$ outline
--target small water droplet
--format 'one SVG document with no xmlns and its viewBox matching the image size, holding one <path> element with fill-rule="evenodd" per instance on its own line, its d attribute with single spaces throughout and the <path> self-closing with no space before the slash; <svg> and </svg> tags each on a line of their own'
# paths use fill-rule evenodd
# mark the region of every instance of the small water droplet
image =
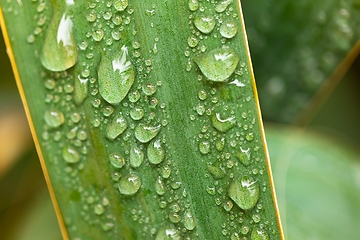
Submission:
<svg viewBox="0 0 360 240">
<path fill-rule="evenodd" d="M 228 212 L 231 211 L 232 207 L 233 209 L 233 202 L 230 200 L 229 200 L 225 202 L 223 206 L 224 210 Z"/>
<path fill-rule="evenodd" d="M 62 151 L 62 155 L 64 160 L 69 163 L 76 163 L 80 161 L 80 155 L 76 149 L 74 147 L 70 146 L 65 146 Z"/>
<path fill-rule="evenodd" d="M 156 181 L 155 184 L 155 189 L 157 194 L 162 195 L 166 192 L 165 184 L 164 183 L 163 179 L 159 176 Z"/>
<path fill-rule="evenodd" d="M 62 15 L 57 12 L 54 13 L 54 16 L 50 23 L 46 34 L 45 39 L 40 56 L 40 60 L 43 66 L 47 69 L 51 71 L 62 71 L 66 70 L 75 65 L 77 61 L 78 53 L 77 46 L 75 38 L 73 34 L 73 22 L 71 18 L 67 13 L 66 10 Z M 62 17 L 59 19 L 60 15 Z"/>
<path fill-rule="evenodd" d="M 198 40 L 195 36 L 190 36 L 188 39 L 188 43 L 189 47 L 193 48 L 197 46 L 199 41 Z"/>
<path fill-rule="evenodd" d="M 231 236 L 230 239 L 233 240 L 240 240 L 240 237 L 238 233 L 234 232 Z"/>
<path fill-rule="evenodd" d="M 241 148 L 240 147 L 240 152 L 236 152 L 236 154 L 235 155 L 244 166 L 249 166 L 250 164 L 250 148 L 249 148 L 245 150 Z"/>
<path fill-rule="evenodd" d="M 132 195 L 136 193 L 140 189 L 141 185 L 141 180 L 139 176 L 133 173 L 131 173 L 122 178 L 119 183 L 118 188 L 121 194 L 128 195 Z"/>
<path fill-rule="evenodd" d="M 99 80 L 99 90 L 101 95 L 105 100 L 111 104 L 118 104 L 125 98 L 134 82 L 135 74 L 133 66 L 131 62 L 128 57 L 128 49 L 124 45 L 121 49 L 120 57 L 111 57 L 107 55 L 103 56 L 100 64 L 98 72 Z"/>
<path fill-rule="evenodd" d="M 196 226 L 196 221 L 192 213 L 188 208 L 184 213 L 183 221 L 184 227 L 188 230 L 193 230 Z"/>
<path fill-rule="evenodd" d="M 144 110 L 142 108 L 138 107 L 131 109 L 130 114 L 131 118 L 134 120 L 139 120 L 143 118 L 144 114 Z"/>
<path fill-rule="evenodd" d="M 88 78 L 82 78 L 79 74 L 78 76 L 74 81 L 74 102 L 78 105 L 82 103 L 86 98 L 88 95 Z"/>
<path fill-rule="evenodd" d="M 142 163 L 144 159 L 144 154 L 141 150 L 141 149 L 136 146 L 133 146 L 130 151 L 130 165 L 135 168 L 139 167 Z"/>
<path fill-rule="evenodd" d="M 223 46 L 212 50 L 205 54 L 199 57 L 194 59 L 195 62 L 199 67 L 201 71 L 205 76 L 209 80 L 217 82 L 223 82 L 227 80 L 234 72 L 239 61 L 239 58 L 235 50 L 227 46 Z"/>
<path fill-rule="evenodd" d="M 220 179 L 226 176 L 226 172 L 224 167 L 220 165 L 221 166 L 217 166 L 212 164 L 208 164 L 207 167 L 208 171 L 212 174 L 214 178 L 219 179 Z"/>
<path fill-rule="evenodd" d="M 249 210 L 253 208 L 256 204 L 259 198 L 260 193 L 259 186 L 258 182 L 253 180 L 247 176 L 245 176 L 240 179 L 234 180 L 231 184 L 229 190 L 229 196 L 241 209 L 245 210 Z"/>
<path fill-rule="evenodd" d="M 254 228 L 253 229 L 251 233 L 251 240 L 268 240 L 269 238 L 268 234 L 267 233 L 264 229 L 260 229 L 256 227 Z"/>
<path fill-rule="evenodd" d="M 223 150 L 225 146 L 225 138 L 220 138 L 222 139 L 218 139 L 216 142 L 216 149 L 219 151 L 223 151 Z"/>
<path fill-rule="evenodd" d="M 252 141 L 254 138 L 254 133 L 250 132 L 251 133 L 247 133 L 245 137 L 246 140 L 248 141 Z"/>
<path fill-rule="evenodd" d="M 245 226 L 242 226 L 240 230 L 241 234 L 245 235 L 248 234 L 249 230 L 250 232 L 250 228 L 249 227 L 244 225 Z"/>
<path fill-rule="evenodd" d="M 213 115 L 211 119 L 212 123 L 212 124 L 218 131 L 222 132 L 226 132 L 231 129 L 231 128 L 235 126 L 236 122 L 235 116 L 232 116 L 226 119 L 221 119 L 220 113 L 217 113 Z"/>
<path fill-rule="evenodd" d="M 62 112 L 58 110 L 54 109 L 50 109 L 46 111 L 44 115 L 45 123 L 46 121 L 47 125 L 53 128 L 56 128 L 60 126 L 64 123 L 64 116 Z"/>
<path fill-rule="evenodd" d="M 156 236 L 155 240 L 182 240 L 182 238 L 181 233 L 177 230 L 173 228 L 163 228 L 159 230 Z"/>
<path fill-rule="evenodd" d="M 190 11 L 196 11 L 199 7 L 199 5 L 198 0 L 189 0 L 188 5 Z"/>
<path fill-rule="evenodd" d="M 143 143 L 149 142 L 151 140 L 159 133 L 161 125 L 154 126 L 152 125 L 146 125 L 141 123 L 137 125 L 135 129 L 135 138 L 139 141 Z"/>
<path fill-rule="evenodd" d="M 204 90 L 200 90 L 198 93 L 198 97 L 199 99 L 204 101 L 205 100 L 207 99 L 207 92 Z"/>
<path fill-rule="evenodd" d="M 153 95 L 156 91 L 156 86 L 154 84 L 148 83 L 146 84 L 144 84 L 142 88 L 143 91 L 145 95 L 149 96 Z"/>
<path fill-rule="evenodd" d="M 97 215 L 101 215 L 105 212 L 105 208 L 100 204 L 96 204 L 98 205 L 95 205 L 94 209 L 94 213 Z"/>
<path fill-rule="evenodd" d="M 229 39 L 234 37 L 237 34 L 238 28 L 235 22 L 231 20 L 225 22 L 221 25 L 219 30 L 221 35 L 222 36 Z"/>
<path fill-rule="evenodd" d="M 128 4 L 128 0 L 114 0 L 113 3 L 114 8 L 118 11 L 123 11 L 127 8 Z"/>
<path fill-rule="evenodd" d="M 128 125 L 126 119 L 121 115 L 119 116 L 115 116 L 111 122 L 108 125 L 106 129 L 106 137 L 111 140 L 113 140 L 125 131 Z"/>
<path fill-rule="evenodd" d="M 224 0 L 220 2 L 216 5 L 215 10 L 216 12 L 220 13 L 224 12 L 229 5 L 234 1 L 232 0 Z"/>
<path fill-rule="evenodd" d="M 197 29 L 203 33 L 206 34 L 211 33 L 214 28 L 216 23 L 214 17 L 209 15 L 210 16 L 196 16 L 194 19 L 194 24 Z"/>
<path fill-rule="evenodd" d="M 116 168 L 122 168 L 124 166 L 125 162 L 124 158 L 118 153 L 111 153 L 109 156 L 110 163 Z"/>
<path fill-rule="evenodd" d="M 155 141 L 151 142 L 147 148 L 147 155 L 149 162 L 153 164 L 157 164 L 161 163 L 164 159 L 165 153 L 165 151 L 161 145 L 160 139 Z"/>
<path fill-rule="evenodd" d="M 199 149 L 202 154 L 208 154 L 210 151 L 210 143 L 206 141 L 204 142 L 200 142 L 199 145 Z"/>
<path fill-rule="evenodd" d="M 171 168 L 167 165 L 166 165 L 162 167 L 161 170 L 161 176 L 164 178 L 169 178 L 171 174 Z"/>
</svg>

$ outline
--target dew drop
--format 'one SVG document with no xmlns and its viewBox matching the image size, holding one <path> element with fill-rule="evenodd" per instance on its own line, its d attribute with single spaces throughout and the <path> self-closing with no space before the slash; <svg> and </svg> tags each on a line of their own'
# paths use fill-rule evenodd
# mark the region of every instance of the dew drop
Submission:
<svg viewBox="0 0 360 240">
<path fill-rule="evenodd" d="M 199 7 L 199 5 L 198 0 L 189 0 L 188 5 L 190 11 L 196 11 Z"/>
<path fill-rule="evenodd" d="M 220 13 L 224 12 L 229 5 L 234 1 L 232 0 L 224 0 L 220 2 L 216 5 L 215 10 L 216 12 Z"/>
<path fill-rule="evenodd" d="M 199 57 L 194 59 L 195 62 L 199 67 L 201 71 L 209 80 L 217 82 L 223 82 L 227 80 L 235 70 L 238 63 L 239 62 L 239 58 L 236 52 L 232 48 L 227 46 L 223 46 L 210 51 L 207 53 Z"/>
<path fill-rule="evenodd" d="M 153 139 L 159 132 L 160 131 L 160 127 L 161 125 L 154 126 L 152 125 L 146 125 L 141 123 L 137 125 L 135 129 L 135 138 L 142 143 L 146 143 Z"/>
<path fill-rule="evenodd" d="M 64 116 L 62 112 L 58 110 L 54 109 L 49 109 L 51 110 L 47 110 L 44 115 L 45 123 L 46 121 L 47 125 L 53 128 L 56 128 L 60 126 L 64 123 Z"/>
<path fill-rule="evenodd" d="M 114 8 L 118 11 L 123 11 L 127 8 L 128 4 L 128 0 L 114 0 L 113 3 Z"/>
<path fill-rule="evenodd" d="M 108 125 L 106 129 L 106 137 L 111 140 L 113 140 L 125 131 L 128 125 L 126 119 L 121 115 L 119 116 L 113 118 L 113 119 Z"/>
<path fill-rule="evenodd" d="M 231 211 L 232 207 L 233 209 L 233 202 L 230 200 L 229 200 L 225 202 L 223 206 L 224 210 L 228 212 Z"/>
<path fill-rule="evenodd" d="M 197 29 L 203 33 L 206 34 L 211 33 L 214 28 L 216 23 L 214 17 L 209 15 L 210 16 L 196 16 L 194 19 L 194 24 Z"/>
<path fill-rule="evenodd" d="M 94 208 L 94 213 L 97 215 L 101 215 L 105 212 L 105 208 L 100 204 L 97 204 Z"/>
<path fill-rule="evenodd" d="M 155 186 L 155 190 L 158 195 L 162 195 L 165 194 L 166 190 L 165 185 L 163 180 L 160 176 L 156 179 Z"/>
<path fill-rule="evenodd" d="M 238 233 L 234 232 L 231 236 L 230 239 L 233 240 L 240 240 L 240 237 Z"/>
<path fill-rule="evenodd" d="M 237 34 L 238 28 L 235 22 L 233 21 L 227 21 L 221 24 L 220 29 L 219 29 L 221 36 L 222 36 L 229 39 L 234 37 Z"/>
<path fill-rule="evenodd" d="M 166 165 L 162 167 L 161 170 L 161 176 L 164 178 L 169 178 L 171 174 L 171 168 L 167 165 Z"/>
<path fill-rule="evenodd" d="M 153 164 L 157 164 L 161 163 L 164 159 L 165 153 L 165 151 L 161 145 L 160 139 L 155 141 L 151 142 L 147 148 L 147 155 L 149 162 Z"/>
<path fill-rule="evenodd" d="M 184 227 L 188 230 L 193 230 L 196 226 L 196 221 L 192 213 L 188 208 L 184 213 L 183 221 Z"/>
<path fill-rule="evenodd" d="M 141 185 L 141 180 L 139 176 L 135 174 L 131 173 L 122 178 L 119 183 L 118 188 L 121 194 L 128 195 L 132 195 L 136 193 L 140 189 Z"/>
<path fill-rule="evenodd" d="M 102 57 L 99 67 L 98 73 L 99 79 L 99 90 L 101 95 L 108 103 L 113 104 L 117 104 L 121 102 L 126 96 L 134 82 L 135 74 L 133 66 L 131 62 L 128 57 L 128 49 L 124 45 L 121 49 L 121 53 L 120 56 L 111 57 L 106 55 Z"/>
<path fill-rule="evenodd" d="M 176 223 L 180 222 L 181 220 L 181 218 L 179 214 L 175 212 L 170 212 L 169 214 L 169 218 L 171 222 Z"/>
<path fill-rule="evenodd" d="M 62 15 L 57 12 L 54 13 L 54 17 L 51 21 L 46 34 L 45 39 L 40 56 L 40 60 L 43 66 L 47 69 L 51 71 L 62 71 L 66 70 L 75 65 L 77 61 L 78 53 L 77 46 L 75 38 L 73 34 L 73 21 L 66 11 Z M 58 18 L 61 16 L 61 19 Z"/>
<path fill-rule="evenodd" d="M 249 210 L 253 208 L 256 204 L 259 198 L 260 191 L 259 189 L 259 185 L 257 181 L 254 181 L 247 176 L 245 176 L 240 179 L 236 180 L 234 180 L 231 184 L 229 190 L 229 196 L 241 209 L 245 210 Z"/>
<path fill-rule="evenodd" d="M 78 105 L 82 103 L 86 98 L 88 95 L 88 78 L 82 78 L 79 74 L 78 76 L 74 81 L 74 102 Z"/>
<path fill-rule="evenodd" d="M 62 151 L 62 155 L 64 160 L 68 163 L 76 163 L 80 161 L 80 155 L 76 149 L 74 147 L 70 146 L 65 146 Z"/>
<path fill-rule="evenodd" d="M 149 96 L 153 95 L 156 91 L 156 86 L 150 83 L 146 83 L 148 84 L 143 85 L 142 89 L 145 95 Z"/>
<path fill-rule="evenodd" d="M 255 229 L 254 227 L 251 233 L 251 240 L 268 240 L 269 238 L 268 234 L 267 233 L 264 229 L 260 229 L 255 227 Z"/>
<path fill-rule="evenodd" d="M 200 142 L 199 145 L 199 149 L 200 153 L 204 154 L 208 154 L 210 151 L 210 143 L 206 141 L 204 142 Z"/>
<path fill-rule="evenodd" d="M 241 148 L 240 147 L 240 152 L 237 152 L 235 155 L 244 166 L 249 166 L 250 164 L 250 148 L 249 148 L 245 150 Z"/>
<path fill-rule="evenodd" d="M 225 138 L 222 138 L 217 140 L 215 145 L 217 150 L 219 151 L 223 151 L 223 150 L 225 146 Z"/>
<path fill-rule="evenodd" d="M 207 167 L 208 170 L 212 175 L 215 179 L 220 179 L 225 177 L 226 175 L 226 173 L 225 168 L 220 165 L 221 166 L 217 166 L 212 164 L 208 164 Z"/>
<path fill-rule="evenodd" d="M 231 128 L 235 126 L 236 122 L 235 116 L 232 116 L 226 119 L 221 119 L 220 113 L 217 113 L 213 115 L 211 119 L 212 123 L 212 124 L 214 127 L 216 129 L 221 132 L 226 132 L 231 129 Z"/>
<path fill-rule="evenodd" d="M 197 46 L 199 41 L 198 40 L 195 36 L 190 36 L 188 39 L 188 43 L 189 47 L 193 48 Z"/>
<path fill-rule="evenodd" d="M 144 154 L 141 149 L 136 146 L 133 146 L 130 151 L 130 165 L 135 168 L 139 167 L 142 163 L 144 159 Z"/>
<path fill-rule="evenodd" d="M 179 231 L 173 228 L 163 228 L 159 230 L 156 236 L 155 240 L 180 240 L 182 239 L 181 234 Z"/>
<path fill-rule="evenodd" d="M 110 163 L 111 163 L 113 167 L 118 168 L 122 168 L 124 166 L 125 162 L 124 158 L 118 153 L 111 153 L 109 156 Z"/>
<path fill-rule="evenodd" d="M 131 118 L 134 120 L 139 120 L 143 118 L 144 114 L 144 110 L 142 108 L 138 107 L 131 109 L 130 114 Z"/>
</svg>

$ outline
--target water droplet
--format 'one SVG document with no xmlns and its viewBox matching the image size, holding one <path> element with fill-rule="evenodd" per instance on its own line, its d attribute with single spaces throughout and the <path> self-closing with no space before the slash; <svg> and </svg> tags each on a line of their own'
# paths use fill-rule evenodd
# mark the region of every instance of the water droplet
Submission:
<svg viewBox="0 0 360 240">
<path fill-rule="evenodd" d="M 111 104 L 117 104 L 121 102 L 126 96 L 134 82 L 135 74 L 133 66 L 131 62 L 128 57 L 128 49 L 124 45 L 121 49 L 120 57 L 111 57 L 106 55 L 102 57 L 99 68 L 98 72 L 99 80 L 99 90 L 101 95 L 105 100 Z"/>
<path fill-rule="evenodd" d="M 189 47 L 193 48 L 197 46 L 199 41 L 198 40 L 195 36 L 190 36 L 188 39 L 188 43 Z"/>
<path fill-rule="evenodd" d="M 234 1 L 232 0 L 224 0 L 220 2 L 216 5 L 215 10 L 216 12 L 220 13 L 224 12 L 229 5 Z"/>
<path fill-rule="evenodd" d="M 189 0 L 188 5 L 190 11 L 196 11 L 198 9 L 199 5 L 198 0 Z"/>
<path fill-rule="evenodd" d="M 166 165 L 162 167 L 161 170 L 161 176 L 164 178 L 169 178 L 171 174 L 171 168 L 167 165 Z"/>
<path fill-rule="evenodd" d="M 224 167 L 220 165 L 221 166 L 217 166 L 212 164 L 208 164 L 207 167 L 208 171 L 212 174 L 214 178 L 219 179 L 220 179 L 226 176 L 226 172 Z"/>
<path fill-rule="evenodd" d="M 198 98 L 201 100 L 206 100 L 207 98 L 207 92 L 204 90 L 200 90 L 198 93 Z"/>
<path fill-rule="evenodd" d="M 237 34 L 238 28 L 235 22 L 231 20 L 225 22 L 221 25 L 219 30 L 222 37 L 223 36 L 225 38 L 232 38 Z"/>
<path fill-rule="evenodd" d="M 169 214 L 169 218 L 171 222 L 176 223 L 180 222 L 181 220 L 181 218 L 179 214 L 175 212 L 170 212 Z"/>
<path fill-rule="evenodd" d="M 207 78 L 212 81 L 219 82 L 223 82 L 227 80 L 234 72 L 239 61 L 239 58 L 236 52 L 231 47 L 223 46 L 210 51 L 206 54 L 194 59 L 195 62 L 199 67 L 201 71 L 205 76 Z"/>
<path fill-rule="evenodd" d="M 118 11 L 123 11 L 127 8 L 128 4 L 128 0 L 114 0 L 113 3 L 114 8 Z"/>
<path fill-rule="evenodd" d="M 202 154 L 208 154 L 210 151 L 210 143 L 206 141 L 204 142 L 200 142 L 199 145 L 199 149 Z"/>
<path fill-rule="evenodd" d="M 139 141 L 143 143 L 149 142 L 151 140 L 159 133 L 161 125 L 154 126 L 152 125 L 146 125 L 141 123 L 137 125 L 135 129 L 135 138 Z"/>
<path fill-rule="evenodd" d="M 145 95 L 149 96 L 153 95 L 156 91 L 156 86 L 154 84 L 148 83 L 146 84 L 144 84 L 142 88 L 143 91 Z"/>
<path fill-rule="evenodd" d="M 225 146 L 225 138 L 220 138 L 222 139 L 218 139 L 216 142 L 216 149 L 219 151 L 223 151 L 223 150 Z"/>
<path fill-rule="evenodd" d="M 188 208 L 184 213 L 183 221 L 184 227 L 188 230 L 193 230 L 196 226 L 196 222 L 194 217 L 192 213 Z"/>
<path fill-rule="evenodd" d="M 101 215 L 105 212 L 105 208 L 100 204 L 96 204 L 98 205 L 95 205 L 94 209 L 94 213 L 97 215 Z"/>
<path fill-rule="evenodd" d="M 225 202 L 223 206 L 224 210 L 228 212 L 231 211 L 232 207 L 233 209 L 233 202 L 230 200 L 229 200 Z"/>
<path fill-rule="evenodd" d="M 136 168 L 140 166 L 142 163 L 144 159 L 144 154 L 141 150 L 141 149 L 136 146 L 133 146 L 130 151 L 130 164 L 131 166 Z"/>
<path fill-rule="evenodd" d="M 203 33 L 206 34 L 211 33 L 215 26 L 215 20 L 213 16 L 196 16 L 194 19 L 194 24 L 197 29 Z"/>
<path fill-rule="evenodd" d="M 130 115 L 133 120 L 139 120 L 143 118 L 144 114 L 144 110 L 141 108 L 137 107 L 132 109 L 131 108 Z"/>
<path fill-rule="evenodd" d="M 162 195 L 166 192 L 165 184 L 164 183 L 163 179 L 159 176 L 156 181 L 155 184 L 155 189 L 157 194 Z"/>
<path fill-rule="evenodd" d="M 88 95 L 88 78 L 82 78 L 79 74 L 78 76 L 74 81 L 74 102 L 78 105 L 82 103 L 86 98 Z"/>
<path fill-rule="evenodd" d="M 242 226 L 240 230 L 241 234 L 245 235 L 249 233 L 248 232 L 250 231 L 250 228 L 247 226 Z"/>
<path fill-rule="evenodd" d="M 113 140 L 126 130 L 126 129 L 128 125 L 126 119 L 121 115 L 119 116 L 113 118 L 113 119 L 108 125 L 106 129 L 106 137 L 111 140 Z"/>
<path fill-rule="evenodd" d="M 254 133 L 250 132 L 251 133 L 247 133 L 245 137 L 246 140 L 248 141 L 252 141 L 254 138 Z"/>
<path fill-rule="evenodd" d="M 109 155 L 109 159 L 113 167 L 114 166 L 116 168 L 122 168 L 124 166 L 125 162 L 124 158 L 118 153 L 112 153 Z"/>
<path fill-rule="evenodd" d="M 62 155 L 64 160 L 69 163 L 76 163 L 80 161 L 80 155 L 76 149 L 74 147 L 70 146 L 65 146 L 62 151 Z"/>
<path fill-rule="evenodd" d="M 51 71 L 62 71 L 66 70 L 75 65 L 77 61 L 78 53 L 77 46 L 75 38 L 73 34 L 73 23 L 70 17 L 66 11 L 62 15 L 57 12 L 54 13 L 54 17 L 51 21 L 46 34 L 45 39 L 40 56 L 40 60 L 43 66 L 47 69 Z M 61 19 L 58 18 L 61 16 Z"/>
<path fill-rule="evenodd" d="M 234 180 L 231 184 L 229 190 L 229 196 L 241 209 L 245 210 L 249 210 L 253 208 L 256 204 L 259 198 L 260 191 L 259 189 L 259 185 L 257 181 L 254 181 L 247 176 L 245 176 L 240 179 L 236 180 Z"/>
<path fill-rule="evenodd" d="M 252 218 L 255 223 L 259 223 L 261 220 L 261 218 L 259 214 L 254 214 L 252 217 Z"/>
<path fill-rule="evenodd" d="M 234 232 L 231 236 L 230 239 L 233 240 L 240 240 L 240 237 L 238 233 Z"/>
<path fill-rule="evenodd" d="M 147 148 L 147 154 L 149 162 L 153 164 L 158 164 L 162 162 L 164 160 L 165 152 L 161 144 L 160 140 L 156 140 L 156 141 L 151 142 Z"/>
<path fill-rule="evenodd" d="M 50 109 L 46 111 L 44 115 L 45 123 L 46 121 L 47 125 L 53 128 L 56 128 L 60 126 L 64 123 L 64 116 L 62 112 L 58 110 L 54 109 Z"/>
<path fill-rule="evenodd" d="M 250 164 L 250 148 L 249 148 L 245 150 L 241 148 L 240 147 L 240 152 L 237 152 L 235 155 L 244 166 L 249 166 Z"/>
<path fill-rule="evenodd" d="M 135 174 L 131 173 L 122 178 L 119 183 L 118 188 L 121 194 L 128 195 L 132 195 L 134 194 L 140 189 L 141 185 L 141 181 L 140 177 Z"/>
<path fill-rule="evenodd" d="M 231 129 L 231 128 L 235 126 L 236 122 L 235 116 L 232 116 L 226 119 L 221 119 L 220 113 L 217 113 L 213 115 L 211 119 L 212 123 L 212 124 L 214 127 L 216 129 L 221 132 L 226 132 Z"/>
<path fill-rule="evenodd" d="M 268 240 L 269 238 L 268 234 L 267 233 L 264 229 L 260 229 L 255 227 L 255 229 L 254 227 L 251 233 L 251 240 Z"/>
<path fill-rule="evenodd" d="M 181 240 L 182 238 L 181 233 L 177 230 L 173 228 L 163 228 L 159 230 L 156 236 L 155 240 Z"/>
</svg>

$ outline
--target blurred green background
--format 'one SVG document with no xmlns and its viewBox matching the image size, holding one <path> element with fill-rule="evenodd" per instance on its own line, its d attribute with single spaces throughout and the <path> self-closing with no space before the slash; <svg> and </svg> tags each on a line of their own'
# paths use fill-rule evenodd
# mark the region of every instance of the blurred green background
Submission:
<svg viewBox="0 0 360 240">
<path fill-rule="evenodd" d="M 266 133 L 284 229 L 287 239 L 360 239 L 360 128 L 360 57 L 357 57 L 341 79 L 326 80 L 360 37 L 356 30 L 344 45 L 341 36 L 333 36 L 337 30 L 332 24 L 332 19 L 327 22 L 307 25 L 304 19 L 311 19 L 312 13 L 320 22 L 322 11 L 329 20 L 333 10 L 329 6 L 335 1 L 328 1 L 326 6 L 309 5 L 287 1 L 277 9 L 269 11 L 270 5 L 279 1 L 268 1 L 259 9 L 249 6 L 265 2 L 254 0 L 254 2 L 245 1 L 243 4 L 255 74 L 257 81 L 261 107 L 263 111 Z M 34 146 L 3 41 L 1 35 L 0 46 L 1 75 L 0 86 L 0 225 L 1 239 L 61 239 L 60 233 Z M 318 84 L 309 90 L 304 84 L 296 83 L 296 76 L 287 80 L 289 72 L 300 74 L 302 79 L 314 78 L 312 71 L 308 71 L 296 61 L 305 62 L 310 69 L 314 70 L 314 56 L 305 55 L 295 61 L 292 53 L 305 46 L 319 50 L 313 54 L 320 55 L 330 51 L 337 54 L 331 71 L 325 69 Z M 324 92 L 319 96 L 325 100 L 315 107 L 316 111 L 306 111 L 304 106 L 324 84 L 337 86 Z M 342 2 L 350 2 L 356 11 L 357 1 L 338 1 L 334 11 L 356 27 L 358 20 L 347 16 L 342 7 L 348 6 Z M 300 105 L 296 103 L 293 109 L 292 99 L 288 95 L 306 96 Z M 274 27 L 284 19 L 289 20 L 278 28 Z M 322 46 L 326 41 L 326 46 L 339 45 L 337 49 Z M 302 116 L 302 121 L 295 123 L 296 116 Z M 308 36 L 307 40 L 296 41 L 297 37 L 304 38 Z M 317 41 L 309 41 L 313 36 L 317 36 Z M 281 86 L 290 84 L 292 88 L 282 88 Z M 274 79 L 271 74 L 275 74 L 280 80 Z M 270 72 L 269 68 L 280 73 Z M 299 20 L 305 22 L 298 25 Z M 294 61 L 289 65 L 284 63 Z M 279 69 L 285 69 L 283 74 Z M 309 26 L 315 28 L 310 31 Z M 305 11 L 309 16 L 304 15 Z"/>
</svg>

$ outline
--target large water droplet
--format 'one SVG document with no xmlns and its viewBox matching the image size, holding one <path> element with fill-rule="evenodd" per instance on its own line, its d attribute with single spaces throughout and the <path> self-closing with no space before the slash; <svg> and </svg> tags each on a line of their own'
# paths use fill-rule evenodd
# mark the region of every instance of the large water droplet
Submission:
<svg viewBox="0 0 360 240">
<path fill-rule="evenodd" d="M 197 29 L 203 33 L 206 34 L 211 33 L 215 26 L 215 20 L 213 16 L 196 16 L 194 19 L 194 24 Z"/>
<path fill-rule="evenodd" d="M 217 113 L 213 115 L 211 119 L 212 123 L 212 124 L 218 131 L 222 132 L 226 132 L 231 129 L 231 128 L 235 126 L 236 122 L 235 116 L 231 116 L 231 117 L 225 119 L 221 119 L 220 113 Z"/>
<path fill-rule="evenodd" d="M 216 5 L 215 10 L 216 12 L 220 13 L 224 11 L 225 11 L 225 10 L 228 6 L 229 5 L 234 1 L 232 0 L 224 0 L 220 2 Z"/>
<path fill-rule="evenodd" d="M 111 140 L 113 140 L 126 130 L 127 126 L 128 126 L 127 123 L 126 119 L 121 115 L 114 117 L 114 118 L 108 125 L 106 129 L 106 137 Z"/>
<path fill-rule="evenodd" d="M 141 149 L 135 146 L 131 148 L 130 153 L 130 165 L 135 168 L 140 166 L 142 163 L 144 159 L 144 154 L 141 150 Z"/>
<path fill-rule="evenodd" d="M 147 149 L 147 154 L 149 162 L 153 164 L 158 164 L 162 162 L 164 160 L 165 152 L 161 144 L 160 140 L 157 140 L 150 143 Z"/>
<path fill-rule="evenodd" d="M 156 236 L 155 240 L 180 240 L 182 239 L 181 234 L 179 231 L 173 228 L 163 228 L 159 230 Z"/>
<path fill-rule="evenodd" d="M 126 96 L 134 82 L 135 74 L 133 66 L 131 62 L 128 57 L 128 51 L 127 47 L 123 46 L 121 50 L 120 56 L 112 56 L 104 55 L 101 60 L 98 72 L 99 84 L 99 90 L 101 95 L 105 100 L 111 104 L 117 104 L 121 102 Z"/>
<path fill-rule="evenodd" d="M 241 209 L 245 210 L 249 210 L 253 208 L 256 204 L 259 198 L 260 191 L 259 190 L 259 185 L 257 181 L 254 181 L 247 176 L 245 176 L 240 179 L 236 180 L 233 181 L 230 186 L 228 195 Z"/>
<path fill-rule="evenodd" d="M 74 102 L 79 105 L 80 104 L 85 100 L 88 95 L 88 78 L 82 78 L 79 74 L 78 76 L 74 81 Z"/>
<path fill-rule="evenodd" d="M 164 183 L 163 179 L 159 176 L 156 181 L 155 184 L 155 189 L 157 194 L 162 195 L 166 192 L 165 184 Z"/>
<path fill-rule="evenodd" d="M 227 80 L 235 70 L 237 65 L 239 61 L 239 58 L 235 50 L 230 47 L 224 46 L 210 51 L 206 54 L 194 59 L 194 60 L 199 67 L 201 71 L 209 80 L 217 82 L 223 82 Z"/>
<path fill-rule="evenodd" d="M 241 148 L 240 147 L 240 152 L 237 152 L 235 155 L 244 166 L 249 166 L 250 164 L 250 148 L 249 148 L 245 150 Z"/>
<path fill-rule="evenodd" d="M 49 109 L 51 110 L 47 110 L 44 115 L 45 123 L 46 121 L 47 125 L 53 128 L 56 128 L 60 126 L 64 123 L 64 116 L 62 112 L 58 110 L 54 109 Z"/>
<path fill-rule="evenodd" d="M 220 27 L 220 31 L 219 29 L 221 36 L 223 36 L 225 38 L 233 38 L 236 34 L 238 30 L 238 28 L 235 22 L 233 21 L 227 21 L 223 23 L 222 24 Z"/>
<path fill-rule="evenodd" d="M 74 147 L 70 146 L 65 146 L 62 151 L 62 155 L 64 160 L 69 163 L 76 163 L 80 161 L 80 155 L 76 149 Z"/>
<path fill-rule="evenodd" d="M 118 188 L 120 192 L 121 193 L 125 195 L 132 195 L 134 194 L 140 189 L 141 185 L 141 181 L 140 177 L 135 174 L 132 173 L 127 175 L 120 180 Z"/>
<path fill-rule="evenodd" d="M 125 162 L 124 158 L 118 153 L 112 153 L 109 155 L 109 159 L 113 167 L 114 166 L 116 168 L 122 168 L 124 166 Z"/>
<path fill-rule="evenodd" d="M 268 234 L 267 233 L 264 229 L 260 229 L 255 227 L 255 229 L 254 227 L 251 233 L 251 240 L 268 240 L 269 238 Z"/>
<path fill-rule="evenodd" d="M 56 9 L 63 9 L 62 6 L 58 8 L 54 8 L 54 15 L 51 21 L 46 34 L 45 39 L 40 56 L 40 60 L 43 66 L 49 70 L 54 71 L 63 71 L 75 65 L 77 61 L 78 52 L 77 47 L 76 41 L 73 34 L 73 23 L 71 19 L 66 10 L 64 12 Z M 73 4 L 67 4 L 68 6 Z"/>
<path fill-rule="evenodd" d="M 146 125 L 141 123 L 137 125 L 135 129 L 135 136 L 137 140 L 143 143 L 149 142 L 152 139 L 159 133 L 160 129 L 160 125 L 156 126 L 150 125 Z"/>
<path fill-rule="evenodd" d="M 192 213 L 188 208 L 184 213 L 183 221 L 184 225 L 187 230 L 193 230 L 196 226 L 196 222 L 194 217 Z"/>
</svg>

